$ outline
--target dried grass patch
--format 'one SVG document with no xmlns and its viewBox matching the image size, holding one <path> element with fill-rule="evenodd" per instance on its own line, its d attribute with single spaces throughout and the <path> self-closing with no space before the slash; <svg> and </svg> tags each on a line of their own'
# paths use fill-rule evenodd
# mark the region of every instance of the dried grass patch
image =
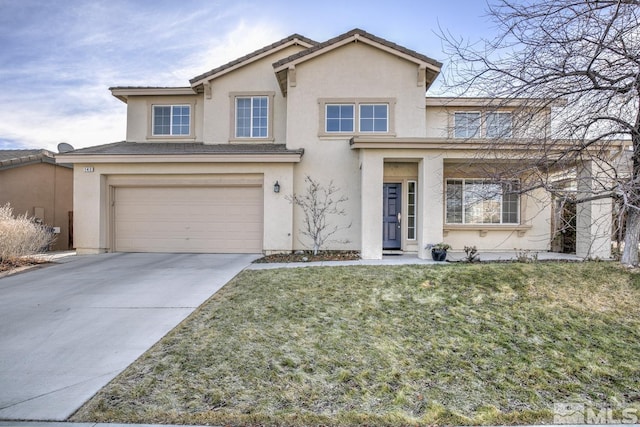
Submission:
<svg viewBox="0 0 640 427">
<path fill-rule="evenodd" d="M 602 307 L 605 293 L 613 302 L 640 298 L 640 276 L 607 263 L 561 264 L 547 263 L 425 266 L 394 266 L 287 269 L 243 272 L 94 397 L 73 417 L 73 421 L 242 425 L 345 425 L 528 424 L 551 422 L 554 402 L 592 402 L 599 404 L 639 405 L 635 391 L 640 380 L 640 307 L 627 304 L 624 309 L 588 310 L 583 304 L 569 303 L 573 294 Z"/>
</svg>

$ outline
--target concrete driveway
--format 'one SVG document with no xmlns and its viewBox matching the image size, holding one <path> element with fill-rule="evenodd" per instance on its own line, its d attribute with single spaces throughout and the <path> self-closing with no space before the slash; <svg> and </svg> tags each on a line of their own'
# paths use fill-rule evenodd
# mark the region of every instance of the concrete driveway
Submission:
<svg viewBox="0 0 640 427">
<path fill-rule="evenodd" d="M 116 253 L 66 258 L 63 263 L 0 279 L 0 419 L 51 420 L 64 420 L 106 384 L 250 263 L 257 255 L 171 254 L 130 254 Z"/>
</svg>

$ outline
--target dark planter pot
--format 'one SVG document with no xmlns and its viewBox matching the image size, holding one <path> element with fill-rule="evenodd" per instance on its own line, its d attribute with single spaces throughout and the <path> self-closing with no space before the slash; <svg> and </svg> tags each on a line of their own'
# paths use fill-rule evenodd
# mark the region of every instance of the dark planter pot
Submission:
<svg viewBox="0 0 640 427">
<path fill-rule="evenodd" d="M 447 250 L 443 249 L 437 249 L 435 248 L 431 250 L 432 259 L 435 261 L 445 261 L 446 259 L 447 254 Z"/>
</svg>

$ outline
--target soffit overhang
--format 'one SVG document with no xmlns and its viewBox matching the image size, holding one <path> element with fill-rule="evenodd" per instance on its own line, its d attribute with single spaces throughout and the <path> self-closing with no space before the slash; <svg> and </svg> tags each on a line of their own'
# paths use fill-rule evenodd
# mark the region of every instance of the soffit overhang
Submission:
<svg viewBox="0 0 640 427">
<path fill-rule="evenodd" d="M 197 93 L 190 87 L 142 87 L 125 86 L 121 87 L 113 87 L 109 88 L 113 96 L 125 103 L 127 103 L 130 96 L 176 96 L 193 95 Z"/>
<path fill-rule="evenodd" d="M 350 149 L 377 149 L 390 150 L 405 149 L 451 151 L 479 151 L 484 150 L 492 152 L 511 152 L 518 151 L 537 152 L 535 140 L 527 139 L 511 139 L 507 141 L 498 141 L 483 139 L 469 139 L 457 141 L 445 138 L 391 138 L 358 136 L 350 139 Z M 586 151 L 601 152 L 605 147 L 613 153 L 617 153 L 628 148 L 631 140 L 609 140 L 590 146 Z M 575 150 L 577 141 L 561 140 L 555 140 L 547 144 L 546 153 L 561 153 L 571 149 Z"/>
</svg>

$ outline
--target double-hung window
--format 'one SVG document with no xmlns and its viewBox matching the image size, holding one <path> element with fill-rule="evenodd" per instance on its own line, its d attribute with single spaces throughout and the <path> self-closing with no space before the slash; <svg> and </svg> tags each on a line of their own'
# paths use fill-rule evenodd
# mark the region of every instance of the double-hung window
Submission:
<svg viewBox="0 0 640 427">
<path fill-rule="evenodd" d="M 152 136 L 186 136 L 190 135 L 191 109 L 191 105 L 153 105 L 153 111 Z"/>
<path fill-rule="evenodd" d="M 269 123 L 269 96 L 252 96 L 248 97 L 236 97 L 236 113 L 235 134 L 236 138 L 267 138 L 269 133 L 268 125 Z"/>
<path fill-rule="evenodd" d="M 510 138 L 512 135 L 512 116 L 510 112 L 491 112 L 486 114 L 486 127 L 485 134 L 487 138 Z"/>
<path fill-rule="evenodd" d="M 454 115 L 454 138 L 476 138 L 480 137 L 480 128 L 481 122 L 480 120 L 481 116 L 479 112 L 456 112 Z"/>
<path fill-rule="evenodd" d="M 446 223 L 453 224 L 519 224 L 520 199 L 519 194 L 519 181 L 503 181 L 499 182 L 473 179 L 447 179 L 446 184 Z"/>
</svg>

